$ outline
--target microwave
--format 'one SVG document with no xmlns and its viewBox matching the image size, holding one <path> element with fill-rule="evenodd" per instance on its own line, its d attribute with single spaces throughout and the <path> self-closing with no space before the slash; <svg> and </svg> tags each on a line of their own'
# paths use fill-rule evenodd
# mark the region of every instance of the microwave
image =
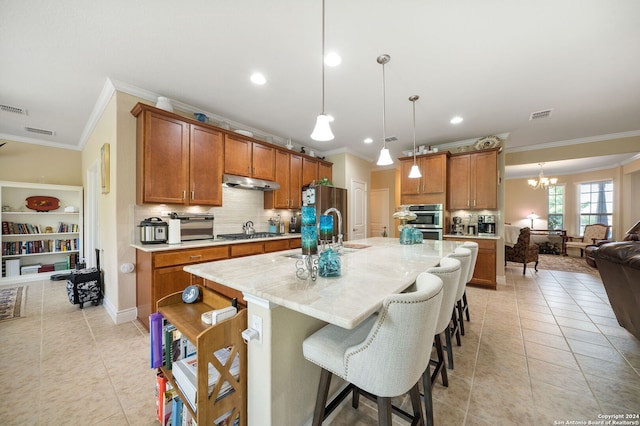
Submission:
<svg viewBox="0 0 640 426">
<path fill-rule="evenodd" d="M 408 207 L 408 210 L 416 215 L 417 218 L 406 223 L 420 229 L 442 229 L 444 220 L 443 215 L 443 204 L 417 204 L 415 205 L 402 206 L 404 207 Z"/>
</svg>

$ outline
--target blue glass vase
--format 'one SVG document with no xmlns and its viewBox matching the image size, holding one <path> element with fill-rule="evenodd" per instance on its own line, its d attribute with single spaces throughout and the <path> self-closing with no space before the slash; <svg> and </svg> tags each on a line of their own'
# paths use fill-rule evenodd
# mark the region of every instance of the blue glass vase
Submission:
<svg viewBox="0 0 640 426">
<path fill-rule="evenodd" d="M 321 277 L 337 277 L 341 275 L 341 262 L 339 254 L 335 251 L 330 248 L 321 253 L 320 256 L 318 265 L 319 273 Z"/>
<path fill-rule="evenodd" d="M 301 236 L 302 254 L 308 255 L 317 254 L 317 245 L 318 241 L 317 228 L 315 224 L 313 225 L 305 225 L 301 226 Z"/>
<path fill-rule="evenodd" d="M 413 228 L 408 226 L 404 226 L 400 234 L 400 244 L 406 245 L 410 245 L 414 243 L 413 234 Z"/>
</svg>

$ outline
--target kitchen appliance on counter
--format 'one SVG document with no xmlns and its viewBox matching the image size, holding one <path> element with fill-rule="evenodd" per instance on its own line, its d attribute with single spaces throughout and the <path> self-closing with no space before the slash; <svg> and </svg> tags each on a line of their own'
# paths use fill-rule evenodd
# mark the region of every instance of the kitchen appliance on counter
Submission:
<svg viewBox="0 0 640 426">
<path fill-rule="evenodd" d="M 460 217 L 453 217 L 452 220 L 453 220 L 452 229 L 452 233 L 456 235 L 463 235 L 464 233 L 464 226 L 462 223 L 462 218 Z"/>
<path fill-rule="evenodd" d="M 478 236 L 495 236 L 496 230 L 495 215 L 478 215 L 478 222 L 477 224 Z"/>
<path fill-rule="evenodd" d="M 416 215 L 416 219 L 408 221 L 407 224 L 412 226 L 418 229 L 422 232 L 424 240 L 442 240 L 443 230 L 443 204 L 416 204 L 414 205 L 402 206 L 408 208 L 408 210 Z"/>
<path fill-rule="evenodd" d="M 299 211 L 295 213 L 294 213 L 290 219 L 289 228 L 289 233 L 298 233 L 298 235 L 301 231 L 301 212 Z"/>
<path fill-rule="evenodd" d="M 339 235 L 343 235 L 343 239 L 346 239 L 344 226 L 345 228 L 347 223 L 347 189 L 324 185 L 319 185 L 315 186 L 307 186 L 302 188 L 302 196 L 303 206 L 315 206 L 316 210 L 316 218 L 320 218 L 327 210 L 333 208 L 340 213 L 333 211 L 328 214 L 334 216 L 333 223 L 333 235 L 337 241 Z M 342 229 L 339 228 L 342 224 Z"/>
<path fill-rule="evenodd" d="M 140 242 L 143 244 L 159 244 L 166 243 L 168 236 L 168 223 L 157 217 L 152 217 L 143 220 L 138 226 L 140 229 Z"/>
<path fill-rule="evenodd" d="M 214 218 L 213 214 L 183 213 L 170 213 L 170 219 L 180 219 L 180 237 L 181 241 L 186 241 L 210 239 L 214 239 Z"/>
</svg>

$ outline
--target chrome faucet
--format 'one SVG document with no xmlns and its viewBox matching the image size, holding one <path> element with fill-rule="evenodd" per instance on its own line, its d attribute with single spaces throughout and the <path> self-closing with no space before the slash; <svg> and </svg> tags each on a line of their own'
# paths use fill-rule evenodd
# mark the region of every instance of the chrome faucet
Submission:
<svg viewBox="0 0 640 426">
<path fill-rule="evenodd" d="M 341 212 L 337 209 L 332 207 L 332 208 L 327 209 L 323 214 L 323 215 L 327 215 L 332 212 L 335 212 L 338 218 L 338 237 L 337 235 L 338 240 L 337 242 L 338 246 L 338 250 L 341 250 L 343 246 L 342 222 L 342 216 Z"/>
</svg>

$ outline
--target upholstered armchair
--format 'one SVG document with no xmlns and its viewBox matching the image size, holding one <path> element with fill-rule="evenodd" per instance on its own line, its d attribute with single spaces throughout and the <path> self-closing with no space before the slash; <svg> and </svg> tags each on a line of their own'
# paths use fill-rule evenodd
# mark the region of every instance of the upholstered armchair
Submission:
<svg viewBox="0 0 640 426">
<path fill-rule="evenodd" d="M 606 240 L 609 233 L 609 226 L 602 224 L 585 225 L 584 235 L 581 237 L 568 237 L 569 241 L 565 244 L 567 248 L 580 248 L 580 257 L 583 257 L 585 248 L 590 245 L 597 245 L 598 241 L 602 240 Z"/>
<path fill-rule="evenodd" d="M 528 263 L 535 262 L 534 269 L 537 271 L 539 247 L 537 244 L 531 244 L 531 231 L 529 227 L 521 228 L 516 244 L 513 247 L 505 246 L 505 266 L 508 261 L 520 263 L 523 263 L 523 275 L 526 275 L 526 268 Z"/>
</svg>

